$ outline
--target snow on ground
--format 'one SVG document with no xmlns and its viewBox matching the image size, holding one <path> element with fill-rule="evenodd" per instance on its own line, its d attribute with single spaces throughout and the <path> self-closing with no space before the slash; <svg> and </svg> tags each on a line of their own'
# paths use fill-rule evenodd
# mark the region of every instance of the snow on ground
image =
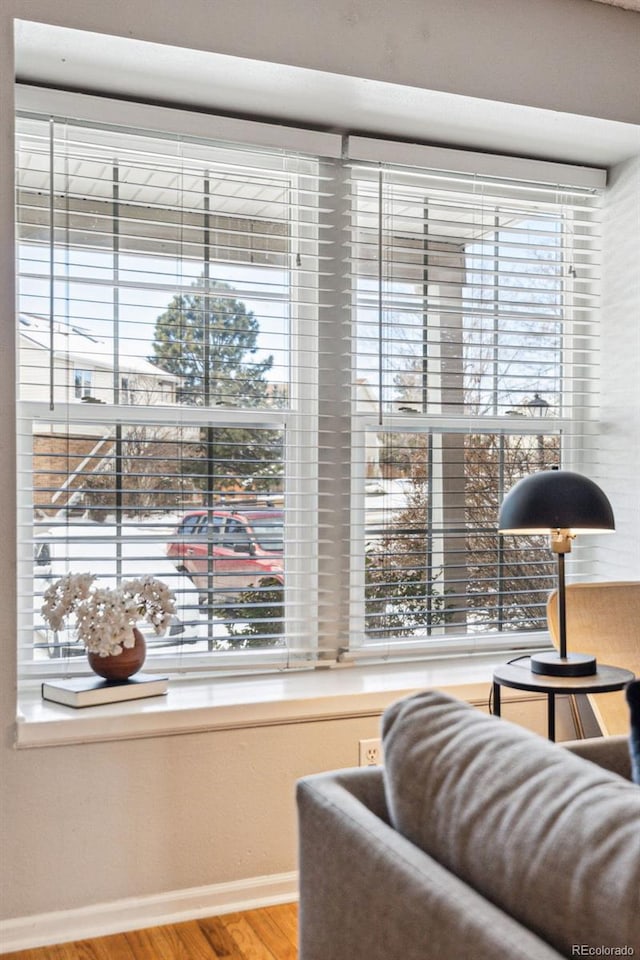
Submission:
<svg viewBox="0 0 640 960">
<path fill-rule="evenodd" d="M 175 594 L 178 622 L 173 635 L 181 647 L 185 642 L 206 644 L 208 640 L 224 641 L 229 635 L 223 620 L 214 620 L 210 623 L 198 604 L 198 592 L 189 578 L 177 571 L 172 561 L 166 557 L 166 546 L 183 514 L 168 513 L 134 523 L 124 523 L 119 530 L 113 519 L 100 523 L 81 518 L 36 525 L 36 542 L 49 542 L 50 562 L 47 566 L 34 566 L 34 621 L 43 640 L 47 637 L 40 613 L 41 595 L 50 583 L 68 573 L 89 572 L 99 577 L 102 586 L 115 586 L 119 576 L 127 579 L 153 575 L 168 584 Z M 406 507 L 408 480 L 377 480 L 367 483 L 365 499 L 366 527 L 378 527 L 388 522 L 393 513 Z M 68 633 L 70 643 L 76 637 L 71 629 Z M 141 626 L 150 639 L 155 635 Z M 167 636 L 166 641 L 169 646 L 171 637 Z"/>
</svg>

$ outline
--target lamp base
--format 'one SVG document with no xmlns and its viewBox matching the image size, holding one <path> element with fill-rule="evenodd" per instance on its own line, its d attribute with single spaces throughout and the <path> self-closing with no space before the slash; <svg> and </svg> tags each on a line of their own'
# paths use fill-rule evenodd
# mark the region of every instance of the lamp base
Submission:
<svg viewBox="0 0 640 960">
<path fill-rule="evenodd" d="M 565 657 L 560 657 L 557 652 L 536 654 L 531 657 L 531 671 L 535 674 L 564 677 L 574 677 L 594 675 L 597 671 L 597 659 L 590 655 L 575 653 L 569 654 Z"/>
</svg>

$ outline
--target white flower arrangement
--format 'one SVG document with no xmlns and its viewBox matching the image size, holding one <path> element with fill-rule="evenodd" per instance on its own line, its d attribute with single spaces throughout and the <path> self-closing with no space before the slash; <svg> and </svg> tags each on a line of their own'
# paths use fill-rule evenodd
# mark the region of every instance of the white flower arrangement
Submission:
<svg viewBox="0 0 640 960">
<path fill-rule="evenodd" d="M 103 657 L 122 654 L 123 648 L 132 648 L 135 643 L 134 626 L 142 618 L 151 624 L 156 634 L 163 635 L 176 611 L 173 593 L 162 581 L 149 576 L 124 582 L 117 588 L 103 588 L 92 586 L 96 577 L 88 573 L 77 574 L 68 574 L 49 586 L 45 593 L 41 612 L 46 623 L 55 631 L 60 630 L 71 613 L 75 614 L 77 635 L 88 651 Z"/>
</svg>

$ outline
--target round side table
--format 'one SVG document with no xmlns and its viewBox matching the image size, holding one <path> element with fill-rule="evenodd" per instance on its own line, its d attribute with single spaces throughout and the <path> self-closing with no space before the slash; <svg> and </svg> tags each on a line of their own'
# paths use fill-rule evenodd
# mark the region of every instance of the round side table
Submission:
<svg viewBox="0 0 640 960">
<path fill-rule="evenodd" d="M 531 671 L 530 658 L 524 657 L 495 668 L 493 675 L 493 715 L 501 716 L 501 706 L 500 687 L 504 686 L 516 689 L 547 694 L 548 739 L 555 741 L 555 694 L 579 694 L 602 693 L 621 690 L 630 682 L 635 679 L 634 673 L 625 669 L 603 664 L 598 664 L 596 673 L 588 676 L 578 677 L 560 677 L 535 674 Z"/>
</svg>

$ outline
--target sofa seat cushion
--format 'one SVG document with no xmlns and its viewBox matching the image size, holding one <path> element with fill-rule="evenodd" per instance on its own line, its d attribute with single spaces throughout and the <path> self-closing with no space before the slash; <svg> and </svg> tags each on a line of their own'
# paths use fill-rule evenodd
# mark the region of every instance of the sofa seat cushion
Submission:
<svg viewBox="0 0 640 960">
<path fill-rule="evenodd" d="M 640 951 L 640 792 L 635 785 L 503 719 L 483 715 L 473 707 L 437 691 L 427 691 L 392 705 L 383 716 L 385 786 L 391 819 L 396 829 L 460 878 L 569 957 L 577 944 L 595 948 L 631 947 Z"/>
</svg>

